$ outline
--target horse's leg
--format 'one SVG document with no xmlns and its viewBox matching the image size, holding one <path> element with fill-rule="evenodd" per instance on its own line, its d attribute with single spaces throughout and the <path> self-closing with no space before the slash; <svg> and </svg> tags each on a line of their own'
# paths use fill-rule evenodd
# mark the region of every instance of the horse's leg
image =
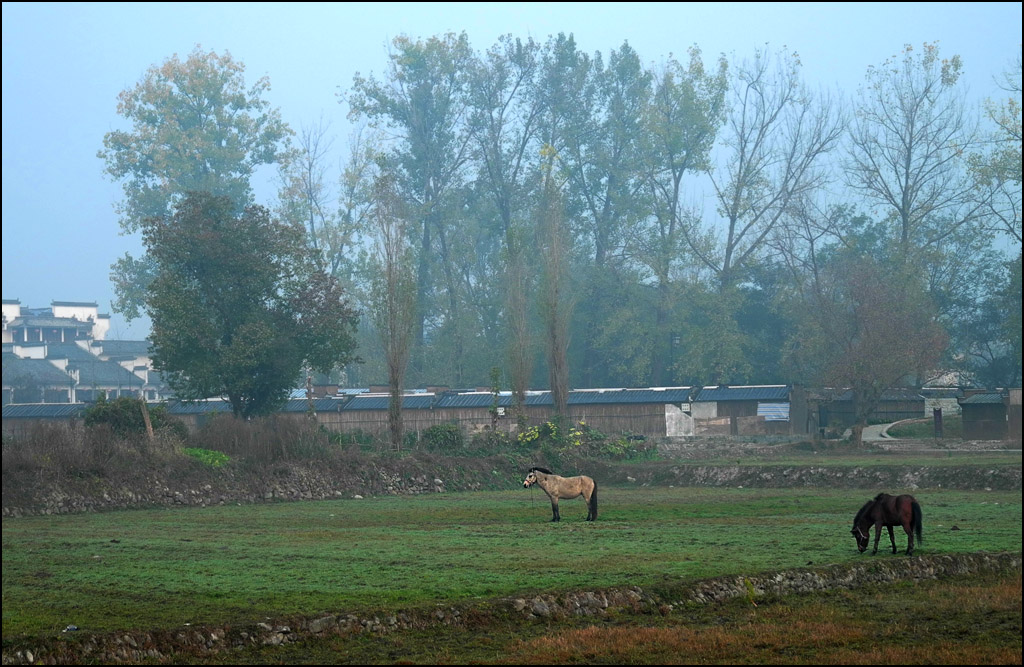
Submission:
<svg viewBox="0 0 1024 667">
<path fill-rule="evenodd" d="M 895 543 L 894 534 L 894 527 L 891 525 L 887 526 L 887 527 L 891 543 L 892 551 L 893 555 L 897 553 L 897 548 Z"/>
<path fill-rule="evenodd" d="M 587 521 L 592 521 L 596 518 L 592 508 L 591 499 L 593 495 L 593 491 L 589 494 L 584 494 L 583 498 L 587 506 Z"/>
<path fill-rule="evenodd" d="M 875 533 L 874 547 L 871 555 L 876 555 L 880 538 L 882 528 L 882 524 L 880 522 L 875 524 Z"/>
<path fill-rule="evenodd" d="M 552 510 L 553 514 L 552 522 L 556 522 L 560 521 L 559 506 L 557 497 L 551 497 Z"/>
<path fill-rule="evenodd" d="M 909 557 L 912 553 L 914 545 L 913 534 L 913 528 L 911 522 L 903 522 L 903 528 L 907 534 L 908 542 L 906 553 Z"/>
</svg>

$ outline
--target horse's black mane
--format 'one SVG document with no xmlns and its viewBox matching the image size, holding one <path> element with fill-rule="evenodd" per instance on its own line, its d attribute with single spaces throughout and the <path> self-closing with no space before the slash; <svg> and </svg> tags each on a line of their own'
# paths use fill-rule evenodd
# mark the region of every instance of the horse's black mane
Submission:
<svg viewBox="0 0 1024 667">
<path fill-rule="evenodd" d="M 541 472 L 545 474 L 553 474 L 551 471 L 545 468 L 541 467 L 534 467 L 530 469 L 530 472 L 537 471 Z"/>
<path fill-rule="evenodd" d="M 878 494 L 880 495 L 873 500 L 871 500 L 864 504 L 857 514 L 854 521 L 854 526 L 858 525 L 861 519 L 879 499 L 883 494 Z"/>
</svg>

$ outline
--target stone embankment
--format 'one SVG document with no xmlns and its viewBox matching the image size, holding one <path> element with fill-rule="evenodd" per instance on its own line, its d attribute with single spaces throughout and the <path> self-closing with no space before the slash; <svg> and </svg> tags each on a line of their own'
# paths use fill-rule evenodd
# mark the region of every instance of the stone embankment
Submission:
<svg viewBox="0 0 1024 667">
<path fill-rule="evenodd" d="M 151 470 L 117 479 L 67 475 L 56 476 L 3 474 L 3 517 L 64 514 L 146 507 L 202 506 L 288 501 L 336 499 L 344 497 L 509 489 L 519 486 L 528 463 L 517 464 L 504 457 L 464 457 L 410 456 L 399 458 L 365 456 L 348 460 L 311 464 L 275 464 L 259 470 L 241 467 L 194 468 L 186 474 L 160 474 Z M 590 461 L 578 464 L 601 483 L 673 486 L 726 486 L 756 488 L 812 487 L 902 490 L 941 488 L 964 490 L 1021 490 L 1022 474 L 1021 464 L 993 466 L 951 464 L 922 466 L 890 465 L 773 465 L 770 461 L 794 450 L 777 444 L 724 442 L 699 445 L 677 441 L 658 444 L 665 460 L 637 463 Z M 738 464 L 702 463 L 713 454 L 717 461 L 735 459 Z M 913 444 L 900 440 L 894 447 L 910 448 Z M 993 447 L 992 443 L 978 443 L 978 447 Z"/>
<path fill-rule="evenodd" d="M 430 609 L 415 609 L 364 615 L 338 611 L 308 617 L 255 621 L 248 625 L 188 627 L 151 632 L 133 631 L 87 636 L 69 636 L 69 632 L 50 639 L 5 642 L 2 664 L 132 664 L 144 661 L 175 662 L 175 655 L 206 656 L 250 646 L 274 646 L 322 636 L 380 633 L 445 626 L 465 626 L 471 617 L 474 628 L 489 622 L 527 622 L 576 616 L 600 616 L 613 612 L 685 614 L 688 606 L 720 602 L 735 598 L 749 598 L 753 602 L 762 596 L 811 593 L 896 581 L 933 579 L 986 572 L 1021 572 L 1021 553 L 966 554 L 864 559 L 854 563 L 779 571 L 747 576 L 730 576 L 661 587 L 672 592 L 659 595 L 638 587 L 618 588 L 503 598 L 482 605 L 459 604 Z"/>
</svg>

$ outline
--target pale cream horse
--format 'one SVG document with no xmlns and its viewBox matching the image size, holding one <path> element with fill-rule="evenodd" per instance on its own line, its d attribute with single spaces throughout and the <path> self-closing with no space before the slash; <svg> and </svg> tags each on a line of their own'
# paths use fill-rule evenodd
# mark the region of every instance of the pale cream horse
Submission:
<svg viewBox="0 0 1024 667">
<path fill-rule="evenodd" d="M 597 487 L 595 482 L 592 478 L 587 476 L 561 477 L 544 468 L 536 467 L 530 469 L 523 483 L 526 489 L 535 484 L 547 493 L 551 501 L 553 515 L 552 522 L 560 521 L 559 508 L 559 498 L 571 499 L 582 497 L 587 504 L 588 512 L 586 521 L 594 521 L 597 517 Z"/>
</svg>

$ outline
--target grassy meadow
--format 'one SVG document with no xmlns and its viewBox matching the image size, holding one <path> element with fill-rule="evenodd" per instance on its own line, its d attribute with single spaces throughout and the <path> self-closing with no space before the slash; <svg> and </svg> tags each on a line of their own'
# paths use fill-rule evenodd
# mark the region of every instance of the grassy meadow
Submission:
<svg viewBox="0 0 1024 667">
<path fill-rule="evenodd" d="M 582 500 L 561 503 L 562 523 L 551 524 L 548 498 L 539 490 L 497 491 L 218 507 L 138 510 L 68 516 L 3 519 L 3 638 L 54 636 L 71 623 L 88 632 L 180 627 L 184 624 L 250 622 L 287 615 L 371 611 L 541 592 L 628 585 L 650 586 L 666 579 L 692 579 L 873 558 L 858 553 L 849 532 L 854 514 L 873 492 L 827 489 L 646 488 L 604 486 L 599 491 L 599 520 L 587 524 Z M 928 490 L 915 492 L 924 512 L 924 554 L 1021 550 L 1021 492 Z M 882 550 L 874 558 L 904 558 L 905 536 L 897 530 L 898 557 Z"/>
</svg>

